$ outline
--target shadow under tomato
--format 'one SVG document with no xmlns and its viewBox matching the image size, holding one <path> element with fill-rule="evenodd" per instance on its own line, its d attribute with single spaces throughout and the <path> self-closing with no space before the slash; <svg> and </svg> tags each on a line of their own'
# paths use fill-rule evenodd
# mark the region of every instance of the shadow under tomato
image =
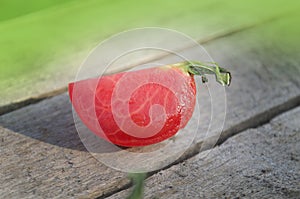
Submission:
<svg viewBox="0 0 300 199">
<path fill-rule="evenodd" d="M 6 128 L 15 132 L 29 137 L 37 140 L 43 142 L 61 147 L 82 151 L 87 151 L 80 139 L 74 124 L 71 105 L 67 94 L 63 94 L 39 102 L 0 116 L 0 125 Z"/>
<path fill-rule="evenodd" d="M 37 140 L 43 142 L 53 145 L 80 151 L 87 151 L 94 153 L 112 153 L 124 150 L 135 153 L 142 153 L 157 150 L 157 148 L 163 147 L 162 143 L 157 144 L 144 147 L 126 147 L 116 146 L 100 138 L 91 132 L 83 139 L 80 138 L 74 123 L 71 104 L 68 96 L 66 93 L 39 102 L 0 116 L 0 125 L 12 131 Z M 91 140 L 89 142 L 85 139 Z M 92 146 L 94 142 L 95 146 Z"/>
</svg>

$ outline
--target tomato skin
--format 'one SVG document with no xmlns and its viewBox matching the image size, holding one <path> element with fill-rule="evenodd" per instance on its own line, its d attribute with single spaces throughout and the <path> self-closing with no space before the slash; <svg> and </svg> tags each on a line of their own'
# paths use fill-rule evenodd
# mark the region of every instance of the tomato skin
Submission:
<svg viewBox="0 0 300 199">
<path fill-rule="evenodd" d="M 194 79 L 192 75 L 176 67 L 158 67 L 143 70 L 127 72 L 91 79 L 81 81 L 69 84 L 69 95 L 75 110 L 85 125 L 93 132 L 100 137 L 119 146 L 131 147 L 136 146 L 144 146 L 160 142 L 171 137 L 177 133 L 179 129 L 184 128 L 190 119 L 194 109 L 196 98 L 196 88 Z M 126 122 L 131 119 L 140 129 L 151 125 L 151 118 L 150 116 L 151 108 L 154 104 L 159 105 L 164 108 L 165 114 L 164 124 L 160 131 L 152 136 L 145 137 L 141 136 L 134 136 L 123 131 L 116 121 L 113 105 L 122 102 L 122 96 L 115 91 L 122 91 L 123 87 L 128 90 L 133 89 L 132 94 L 127 102 L 130 116 L 118 116 Z M 149 79 L 149 83 L 141 85 L 132 89 L 130 85 L 137 84 L 133 81 L 140 82 L 144 82 Z M 73 95 L 74 88 L 76 88 L 76 95 Z M 119 97 L 120 99 L 115 100 L 114 97 Z M 89 86 L 93 87 L 95 89 L 89 89 Z M 171 85 L 170 87 L 165 85 Z"/>
</svg>

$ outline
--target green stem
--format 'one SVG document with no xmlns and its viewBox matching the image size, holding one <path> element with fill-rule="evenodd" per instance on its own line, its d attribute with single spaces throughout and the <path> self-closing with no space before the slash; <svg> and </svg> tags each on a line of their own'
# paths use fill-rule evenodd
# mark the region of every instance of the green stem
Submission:
<svg viewBox="0 0 300 199">
<path fill-rule="evenodd" d="M 229 86 L 231 82 L 231 73 L 225 69 L 220 67 L 219 66 L 217 63 L 213 62 L 203 63 L 195 61 L 185 61 L 187 62 L 182 62 L 174 65 L 181 67 L 185 67 L 183 68 L 188 72 L 193 75 L 200 75 L 202 78 L 203 83 L 207 82 L 208 80 L 206 76 L 206 74 L 214 74 L 216 78 L 217 82 L 218 82 L 224 86 Z"/>
<path fill-rule="evenodd" d="M 132 179 L 134 186 L 132 193 L 125 199 L 142 199 L 143 197 L 144 185 L 144 181 L 146 177 L 147 174 L 145 173 L 138 173 L 134 174 L 129 174 L 129 177 L 132 178 Z"/>
</svg>

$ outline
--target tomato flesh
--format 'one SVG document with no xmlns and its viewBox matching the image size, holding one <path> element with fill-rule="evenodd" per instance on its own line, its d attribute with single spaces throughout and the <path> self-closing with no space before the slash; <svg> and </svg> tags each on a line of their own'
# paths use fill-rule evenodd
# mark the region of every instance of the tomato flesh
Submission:
<svg viewBox="0 0 300 199">
<path fill-rule="evenodd" d="M 160 142 L 171 137 L 187 124 L 192 115 L 195 104 L 196 89 L 193 76 L 185 72 L 178 68 L 173 67 L 167 68 L 158 67 L 136 71 L 126 72 L 102 77 L 84 80 L 69 84 L 69 92 L 72 103 L 75 110 L 85 125 L 96 134 L 104 139 L 117 145 L 129 147 L 136 146 L 144 146 Z M 152 135 L 153 132 L 146 132 L 151 130 L 150 126 L 160 122 L 164 122 L 159 131 Z M 120 124 L 131 124 L 134 126 L 127 128 L 131 131 L 140 130 L 139 133 L 131 133 L 124 130 L 128 125 L 121 126 Z M 152 105 L 158 106 L 157 111 L 163 110 L 165 114 L 158 114 Z M 127 92 L 131 92 L 130 97 L 125 100 Z M 112 106 L 118 106 L 119 108 L 115 108 Z M 142 82 L 141 86 L 138 82 Z M 145 136 L 146 134 L 152 136 Z"/>
</svg>

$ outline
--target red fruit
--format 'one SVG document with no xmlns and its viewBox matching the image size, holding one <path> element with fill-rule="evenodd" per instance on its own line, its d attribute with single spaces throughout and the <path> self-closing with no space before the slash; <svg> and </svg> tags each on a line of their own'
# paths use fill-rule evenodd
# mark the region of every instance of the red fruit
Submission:
<svg viewBox="0 0 300 199">
<path fill-rule="evenodd" d="M 177 133 L 179 129 L 184 128 L 190 119 L 194 110 L 196 97 L 196 88 L 194 78 L 194 74 L 201 75 L 206 80 L 204 73 L 215 73 L 218 81 L 223 84 L 229 85 L 230 81 L 230 74 L 224 69 L 217 67 L 207 66 L 193 62 L 185 62 L 177 64 L 147 69 L 136 71 L 126 72 L 84 80 L 69 84 L 69 94 L 74 108 L 85 125 L 93 132 L 100 137 L 117 145 L 130 147 L 133 146 L 144 146 L 160 142 L 172 136 Z M 225 80 L 224 72 L 226 76 Z"/>
</svg>

